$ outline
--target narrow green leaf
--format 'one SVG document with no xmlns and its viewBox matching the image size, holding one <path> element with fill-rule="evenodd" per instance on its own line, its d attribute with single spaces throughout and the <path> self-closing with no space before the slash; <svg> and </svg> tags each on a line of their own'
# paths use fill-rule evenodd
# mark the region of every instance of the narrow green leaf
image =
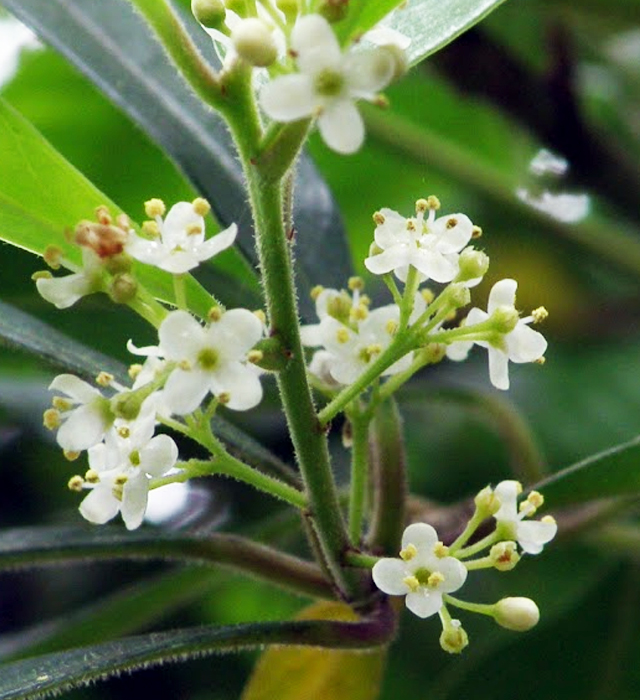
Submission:
<svg viewBox="0 0 640 700">
<path fill-rule="evenodd" d="M 360 622 L 342 622 L 322 620 L 244 624 L 228 627 L 201 627 L 148 634 L 28 659 L 0 666 L 0 700 L 15 700 L 41 697 L 54 694 L 124 672 L 171 662 L 176 662 L 213 653 L 222 653 L 271 644 L 290 644 L 318 647 L 364 649 L 386 643 L 393 631 L 392 616 L 388 608 L 382 608 L 378 617 Z"/>
<path fill-rule="evenodd" d="M 449 0 L 445 2 L 434 2 L 434 0 L 413 0 L 392 15 L 390 26 L 410 38 L 411 43 L 407 50 L 408 60 L 411 65 L 415 64 L 444 47 L 465 31 L 477 23 L 502 4 L 503 0 Z"/>
<path fill-rule="evenodd" d="M 535 486 L 545 495 L 545 505 L 553 509 L 597 499 L 622 496 L 640 495 L 640 436 L 630 441 L 590 457 L 564 469 Z"/>
<path fill-rule="evenodd" d="M 92 219 L 95 208 L 106 204 L 114 214 L 122 213 L 119 207 L 95 187 L 43 138 L 33 126 L 0 98 L 0 223 L 0 239 L 39 255 L 43 254 L 48 245 L 54 244 L 63 250 L 64 256 L 80 266 L 80 249 L 67 241 L 65 231 L 72 229 L 81 219 Z M 166 301 L 174 300 L 172 275 L 156 268 L 138 264 L 133 268 L 141 282 L 156 298 Z M 210 294 L 189 274 L 186 278 L 188 300 L 192 308 L 204 317 L 212 305 Z"/>
<path fill-rule="evenodd" d="M 367 31 L 371 29 L 395 8 L 402 4 L 403 0 L 377 0 L 377 2 L 371 2 L 368 0 L 363 0 L 360 2 L 352 2 L 348 4 L 348 13 L 346 17 L 335 24 L 334 27 L 341 44 L 344 45 L 356 40 L 360 37 Z"/>
<path fill-rule="evenodd" d="M 250 217 L 240 165 L 225 125 L 219 117 L 195 97 L 167 59 L 160 44 L 140 16 L 134 12 L 128 0 L 101 0 L 97 2 L 77 2 L 73 0 L 1 0 L 3 4 L 83 72 L 169 154 L 195 186 L 211 203 L 220 221 L 226 226 L 235 220 L 239 227 L 239 247 L 249 261 L 256 262 Z M 326 286 L 342 287 L 351 273 L 351 263 L 343 226 L 331 193 L 309 159 L 302 156 L 299 164 L 294 203 L 294 221 L 297 232 L 297 276 L 302 311 L 308 316 L 313 316 L 313 305 L 307 294 L 320 278 Z M 187 18 L 186 25 L 201 51 L 212 64 L 217 60 L 210 40 L 193 18 Z"/>
</svg>

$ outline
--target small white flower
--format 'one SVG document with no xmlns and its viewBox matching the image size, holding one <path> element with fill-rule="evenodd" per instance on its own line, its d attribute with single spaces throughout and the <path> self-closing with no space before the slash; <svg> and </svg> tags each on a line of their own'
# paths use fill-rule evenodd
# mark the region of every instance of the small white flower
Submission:
<svg viewBox="0 0 640 700">
<path fill-rule="evenodd" d="M 178 310 L 169 314 L 159 327 L 159 350 L 166 360 L 179 362 L 179 366 L 170 375 L 165 385 L 162 397 L 164 404 L 177 414 L 182 415 L 193 412 L 209 392 L 216 396 L 225 395 L 225 405 L 234 410 L 247 410 L 257 405 L 262 397 L 262 388 L 259 376 L 261 371 L 253 365 L 246 363 L 246 354 L 262 338 L 263 328 L 261 321 L 247 309 L 234 309 L 224 313 L 219 320 L 203 327 L 185 311 Z"/>
<path fill-rule="evenodd" d="M 553 539 L 557 532 L 557 524 L 549 515 L 540 520 L 524 520 L 534 509 L 528 501 L 524 501 L 524 507 L 518 512 L 517 499 L 522 490 L 521 484 L 513 480 L 504 480 L 497 485 L 494 492 L 501 504 L 500 508 L 494 515 L 501 533 L 507 539 L 517 541 L 524 552 L 531 554 L 537 554 L 541 552 L 544 545 Z"/>
<path fill-rule="evenodd" d="M 158 231 L 158 237 L 152 240 L 140 237 L 134 231 L 130 231 L 125 248 L 127 253 L 138 260 L 175 274 L 181 274 L 193 269 L 203 261 L 209 259 L 232 245 L 237 233 L 237 225 L 233 224 L 223 231 L 205 241 L 205 225 L 203 217 L 196 209 L 194 203 L 178 202 L 169 211 L 164 219 L 159 215 L 154 216 Z"/>
<path fill-rule="evenodd" d="M 104 524 L 120 512 L 128 530 L 136 529 L 142 522 L 147 507 L 150 478 L 164 475 L 175 466 L 178 456 L 178 449 L 173 439 L 166 435 L 153 436 L 155 421 L 154 402 L 146 401 L 137 419 L 131 422 L 117 420 L 113 430 L 109 431 L 104 441 L 88 450 L 91 480 L 85 482 L 85 487 L 92 489 L 82 502 L 79 509 L 84 518 L 95 524 Z"/>
<path fill-rule="evenodd" d="M 263 87 L 260 96 L 260 103 L 266 114 L 275 121 L 290 122 L 318 115 L 318 125 L 321 135 L 328 146 L 338 152 L 347 154 L 357 151 L 364 139 L 364 123 L 354 103 L 357 99 L 374 100 L 381 89 L 388 85 L 395 73 L 395 61 L 391 53 L 383 48 L 349 50 L 343 55 L 336 37 L 329 23 L 322 16 L 313 14 L 300 17 L 291 33 L 291 51 L 295 55 L 299 73 L 279 77 Z"/>
<path fill-rule="evenodd" d="M 435 219 L 436 207 L 430 207 L 427 220 L 424 219 L 426 200 L 419 200 L 415 217 L 405 218 L 392 210 L 385 208 L 380 211 L 377 216 L 380 221 L 374 233 L 375 243 L 382 252 L 364 259 L 366 268 L 374 274 L 385 274 L 393 270 L 399 280 L 406 281 L 409 266 L 413 266 L 419 271 L 421 281 L 428 279 L 441 283 L 451 282 L 459 272 L 458 260 L 460 251 L 467 245 L 473 235 L 473 226 L 468 217 L 463 214 L 452 214 Z"/>
<path fill-rule="evenodd" d="M 446 353 L 450 360 L 459 361 L 465 359 L 474 342 L 488 349 L 490 381 L 498 389 L 507 390 L 509 386 L 508 361 L 519 363 L 535 362 L 542 358 L 547 347 L 547 342 L 542 334 L 529 328 L 528 324 L 535 320 L 532 315 L 518 320 L 514 329 L 503 336 L 499 345 L 493 345 L 486 341 L 459 341 L 452 343 L 447 347 Z M 495 311 L 515 312 L 515 300 L 517 281 L 510 279 L 505 279 L 498 282 L 493 286 L 489 295 L 487 313 L 477 308 L 470 309 L 464 327 L 469 328 L 490 318 Z"/>
<path fill-rule="evenodd" d="M 74 375 L 64 374 L 57 376 L 50 385 L 49 390 L 61 392 L 66 396 L 54 398 L 54 406 L 59 410 L 62 423 L 58 430 L 56 438 L 59 445 L 67 452 L 77 452 L 88 449 L 101 441 L 109 427 L 113 424 L 114 416 L 110 408 L 109 400 L 102 395 L 99 390 Z"/>
<path fill-rule="evenodd" d="M 467 576 L 467 569 L 457 558 L 446 555 L 446 549 L 438 539 L 435 529 L 428 524 L 416 523 L 406 528 L 403 535 L 400 558 L 384 558 L 377 561 L 372 570 L 374 583 L 381 591 L 389 595 L 406 595 L 406 607 L 419 617 L 425 618 L 438 612 L 443 607 L 443 594 L 457 591 L 464 583 Z"/>
<path fill-rule="evenodd" d="M 91 248 L 82 247 L 82 254 L 83 263 L 80 271 L 63 277 L 40 277 L 36 279 L 36 286 L 38 291 L 43 298 L 60 309 L 68 308 L 84 296 L 102 290 L 103 265 L 98 255 Z"/>
</svg>

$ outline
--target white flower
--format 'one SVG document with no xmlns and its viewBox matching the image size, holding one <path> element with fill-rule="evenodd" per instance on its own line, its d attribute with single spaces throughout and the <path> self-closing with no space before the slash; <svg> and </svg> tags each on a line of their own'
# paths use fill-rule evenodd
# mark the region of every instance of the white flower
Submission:
<svg viewBox="0 0 640 700">
<path fill-rule="evenodd" d="M 350 50 L 343 55 L 336 37 L 329 23 L 320 15 L 305 15 L 298 20 L 291 34 L 291 51 L 295 55 L 299 73 L 279 77 L 263 87 L 260 96 L 260 103 L 266 114 L 275 121 L 286 122 L 317 116 L 320 133 L 329 147 L 341 153 L 353 153 L 360 147 L 364 139 L 364 123 L 354 103 L 357 99 L 374 100 L 381 89 L 388 85 L 395 72 L 395 60 L 391 52 L 381 47 L 372 49 Z"/>
<path fill-rule="evenodd" d="M 245 362 L 247 352 L 261 339 L 263 330 L 261 321 L 247 309 L 234 309 L 224 313 L 220 319 L 203 327 L 185 311 L 178 310 L 169 314 L 159 327 L 159 350 L 166 360 L 179 362 L 179 366 L 170 375 L 165 385 L 162 398 L 164 403 L 176 414 L 183 415 L 195 411 L 209 391 L 216 396 L 225 395 L 225 405 L 234 410 L 247 410 L 257 405 L 262 397 L 262 388 L 259 377 L 260 369 Z"/>
<path fill-rule="evenodd" d="M 201 262 L 209 259 L 232 245 L 237 233 L 237 225 L 233 224 L 223 231 L 205 241 L 205 226 L 202 211 L 196 204 L 202 201 L 197 199 L 194 203 L 179 202 L 172 207 L 164 219 L 158 213 L 154 217 L 158 235 L 153 241 L 140 237 L 134 231 L 130 231 L 125 248 L 127 253 L 138 260 L 175 274 L 184 273 L 196 267 Z"/>
<path fill-rule="evenodd" d="M 465 359 L 473 343 L 488 349 L 490 381 L 498 389 L 507 390 L 509 386 L 508 362 L 522 363 L 538 361 L 542 358 L 547 347 L 547 342 L 542 334 L 529 328 L 528 324 L 535 320 L 532 315 L 518 320 L 514 329 L 502 337 L 499 345 L 480 340 L 472 341 L 458 341 L 450 344 L 446 351 L 448 358 L 457 361 Z M 518 282 L 511 279 L 504 279 L 494 285 L 489 295 L 487 313 L 475 307 L 469 312 L 464 327 L 469 328 L 490 318 L 496 311 L 506 313 L 515 312 L 515 296 Z"/>
<path fill-rule="evenodd" d="M 457 591 L 464 583 L 467 576 L 467 569 L 457 558 L 445 555 L 447 550 L 438 539 L 436 531 L 429 524 L 415 523 L 406 528 L 403 535 L 400 558 L 384 558 L 377 561 L 372 570 L 374 583 L 381 591 L 389 595 L 406 595 L 405 605 L 418 617 L 425 618 L 438 612 L 443 604 L 443 594 Z"/>
<path fill-rule="evenodd" d="M 351 384 L 388 347 L 392 340 L 399 323 L 400 313 L 398 306 L 394 304 L 370 311 L 356 290 L 352 300 L 346 292 L 340 292 L 334 289 L 324 289 L 316 299 L 316 310 L 321 323 L 301 327 L 302 343 L 307 346 L 323 346 L 328 353 L 313 361 L 309 368 L 327 383 L 327 370 L 332 379 L 341 384 Z M 409 368 L 412 360 L 412 354 L 408 354 L 386 369 L 382 376 L 394 374 Z M 424 309 L 426 305 L 421 295 L 416 295 L 416 304 L 412 317 L 417 317 Z"/>
<path fill-rule="evenodd" d="M 154 402 L 146 401 L 136 421 L 129 422 L 118 420 L 103 442 L 88 450 L 90 470 L 84 487 L 92 489 L 82 502 L 79 509 L 84 518 L 95 524 L 104 524 L 120 512 L 128 530 L 136 529 L 142 522 L 147 507 L 150 478 L 162 476 L 174 467 L 178 457 L 178 449 L 173 439 L 166 435 L 153 436 L 155 421 Z"/>
<path fill-rule="evenodd" d="M 99 257 L 91 248 L 82 247 L 82 254 L 83 263 L 80 271 L 63 277 L 55 277 L 46 276 L 36 278 L 36 286 L 38 291 L 43 298 L 61 310 L 71 306 L 82 297 L 102 289 L 102 282 L 103 266 Z"/>
<path fill-rule="evenodd" d="M 382 252 L 364 259 L 365 265 L 369 271 L 375 274 L 384 274 L 393 271 L 400 280 L 405 282 L 410 264 L 419 271 L 421 281 L 428 279 L 441 283 L 451 282 L 459 272 L 458 260 L 460 251 L 467 245 L 473 234 L 473 224 L 465 214 L 452 214 L 435 219 L 436 207 L 429 207 L 429 217 L 424 221 L 424 213 L 427 208 L 427 200 L 419 200 L 416 207 L 417 212 L 415 217 L 405 218 L 392 210 L 385 208 L 376 214 L 379 221 L 374 234 L 375 243 Z"/>
<path fill-rule="evenodd" d="M 494 515 L 501 533 L 508 539 L 517 541 L 524 552 L 531 554 L 537 554 L 541 552 L 544 545 L 553 539 L 557 532 L 557 525 L 551 516 L 546 516 L 538 521 L 522 520 L 534 512 L 536 506 L 542 504 L 542 497 L 534 491 L 530 496 L 528 500 L 523 503 L 523 507 L 518 511 L 517 499 L 522 490 L 521 484 L 513 480 L 504 480 L 497 485 L 494 492 L 501 504 L 500 508 Z"/>
<path fill-rule="evenodd" d="M 49 390 L 61 392 L 66 396 L 54 398 L 54 406 L 59 412 L 62 423 L 58 430 L 56 438 L 61 447 L 68 452 L 77 452 L 90 448 L 100 442 L 108 428 L 113 424 L 114 416 L 110 408 L 109 400 L 102 395 L 99 390 L 74 375 L 64 374 L 57 376 L 49 386 Z"/>
</svg>

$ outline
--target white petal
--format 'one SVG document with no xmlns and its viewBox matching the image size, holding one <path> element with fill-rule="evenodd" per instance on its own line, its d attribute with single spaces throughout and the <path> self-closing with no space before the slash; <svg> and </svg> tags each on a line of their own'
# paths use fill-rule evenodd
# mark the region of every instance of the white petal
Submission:
<svg viewBox="0 0 640 700">
<path fill-rule="evenodd" d="M 178 457 L 178 449 L 176 444 L 172 438 L 166 435 L 158 435 L 150 440 L 148 444 L 140 451 L 140 470 L 152 476 L 161 476 L 174 466 Z"/>
<path fill-rule="evenodd" d="M 161 259 L 154 263 L 159 268 L 173 274 L 183 274 L 193 269 L 199 265 L 200 259 L 194 251 L 190 250 L 175 249 L 167 252 Z"/>
<path fill-rule="evenodd" d="M 194 211 L 193 204 L 189 202 L 178 202 L 171 207 L 161 227 L 162 240 L 164 244 L 172 248 L 177 245 L 183 245 L 186 240 L 193 240 L 200 243 L 204 238 L 204 232 L 205 228 L 204 219 Z M 200 229 L 201 233 L 188 233 L 187 229 L 195 226 Z"/>
<path fill-rule="evenodd" d="M 431 552 L 438 539 L 437 531 L 431 525 L 424 523 L 415 523 L 408 526 L 404 531 L 402 539 L 402 548 L 404 549 L 412 544 L 419 550 L 423 549 Z"/>
<path fill-rule="evenodd" d="M 494 490 L 495 496 L 499 499 L 501 506 L 494 516 L 498 520 L 504 520 L 514 522 L 518 519 L 518 514 L 517 499 L 521 489 L 519 482 L 512 480 L 504 480 L 497 485 Z"/>
<path fill-rule="evenodd" d="M 342 56 L 339 44 L 332 28 L 324 18 L 316 14 L 310 14 L 302 17 L 297 21 L 291 35 L 291 47 L 297 55 L 296 61 L 299 69 L 302 73 L 314 74 L 325 68 L 337 69 L 342 64 Z"/>
<path fill-rule="evenodd" d="M 386 87 L 394 76 L 396 63 L 392 53 L 386 49 L 376 48 L 377 49 L 352 51 L 347 56 L 344 69 L 348 82 L 349 91 L 352 96 L 369 100 L 373 100 L 379 91 Z"/>
<path fill-rule="evenodd" d="M 125 248 L 127 253 L 142 263 L 158 266 L 164 261 L 168 254 L 168 248 L 160 241 L 155 239 L 153 240 L 143 238 L 139 236 L 134 232 L 130 232 L 128 236 Z"/>
<path fill-rule="evenodd" d="M 374 239 L 377 245 L 384 250 L 399 243 L 412 244 L 415 237 L 407 228 L 408 223 L 412 219 L 406 219 L 396 212 L 387 208 L 383 208 L 379 212 L 384 218 L 384 222 L 376 227 L 374 234 Z"/>
<path fill-rule="evenodd" d="M 514 362 L 519 363 L 532 362 L 542 357 L 547 349 L 547 342 L 542 334 L 530 328 L 524 322 L 519 322 L 515 329 L 509 334 L 505 338 L 507 345 L 509 359 Z"/>
<path fill-rule="evenodd" d="M 524 551 L 531 554 L 536 554 L 541 552 L 544 545 L 553 539 L 557 532 L 557 525 L 555 522 L 533 521 L 521 521 L 517 526 L 517 536 L 518 542 Z"/>
<path fill-rule="evenodd" d="M 212 391 L 216 396 L 223 392 L 228 394 L 230 399 L 226 406 L 233 410 L 248 410 L 256 406 L 262 400 L 262 387 L 256 367 L 245 366 L 238 362 L 225 364 L 219 371 L 214 372 L 210 382 Z"/>
<path fill-rule="evenodd" d="M 205 331 L 195 319 L 185 311 L 179 310 L 172 312 L 164 319 L 159 328 L 159 347 L 167 359 L 178 360 L 186 359 L 195 360 L 205 341 Z"/>
<path fill-rule="evenodd" d="M 438 242 L 437 247 L 439 251 L 443 253 L 458 252 L 467 245 L 472 236 L 473 230 L 473 225 L 469 218 L 463 214 L 458 213 L 440 217 L 430 226 L 430 231 L 438 236 Z"/>
<path fill-rule="evenodd" d="M 431 570 L 438 571 L 443 575 L 445 580 L 438 586 L 438 590 L 445 593 L 450 593 L 459 589 L 465 582 L 467 577 L 468 571 L 464 564 L 454 557 L 443 557 L 445 558 L 435 560 L 432 564 Z"/>
<path fill-rule="evenodd" d="M 322 345 L 322 339 L 320 331 L 320 324 L 308 324 L 310 325 L 305 325 L 300 328 L 301 341 L 304 346 L 309 347 L 314 347 Z"/>
<path fill-rule="evenodd" d="M 69 416 L 63 423 L 57 432 L 56 439 L 59 445 L 65 450 L 71 452 L 77 452 L 88 449 L 100 442 L 108 425 L 108 421 L 103 414 L 92 405 L 83 405 L 73 410 Z"/>
<path fill-rule="evenodd" d="M 208 342 L 219 350 L 224 357 L 235 360 L 240 359 L 262 338 L 263 325 L 256 315 L 246 309 L 233 309 L 224 313 L 219 321 L 211 323 L 206 332 Z"/>
<path fill-rule="evenodd" d="M 384 558 L 377 561 L 374 565 L 372 571 L 373 580 L 376 586 L 383 592 L 389 595 L 404 595 L 409 591 L 408 586 L 403 581 L 407 574 L 407 570 L 405 564 L 402 560 L 393 558 Z"/>
<path fill-rule="evenodd" d="M 465 361 L 473 344 L 473 341 L 456 341 L 446 347 L 446 356 L 453 361 Z"/>
<path fill-rule="evenodd" d="M 354 103 L 349 100 L 333 100 L 330 104 L 326 105 L 318 120 L 318 126 L 322 137 L 327 145 L 338 153 L 351 154 L 358 150 L 364 141 L 365 130 L 363 120 Z"/>
<path fill-rule="evenodd" d="M 313 90 L 312 82 L 308 76 L 300 74 L 293 74 L 279 77 L 265 85 L 262 89 L 260 95 L 260 104 L 265 113 L 273 120 L 281 122 L 289 122 L 312 116 L 313 113 L 319 105 L 318 99 Z"/>
<path fill-rule="evenodd" d="M 509 358 L 507 354 L 503 351 L 493 347 L 488 348 L 489 369 L 490 381 L 497 388 L 503 390 L 508 390 L 510 385 L 509 381 L 508 366 Z"/>
<path fill-rule="evenodd" d="M 96 284 L 83 273 L 76 273 L 62 277 L 44 277 L 36 280 L 36 287 L 41 296 L 47 301 L 53 304 L 60 309 L 64 309 L 71 306 L 82 297 L 92 292 L 97 291 Z"/>
<path fill-rule="evenodd" d="M 440 283 L 444 283 L 452 281 L 458 273 L 458 265 L 448 257 L 443 255 L 437 251 L 421 248 L 417 248 L 412 252 L 410 260 L 412 265 L 429 278 Z"/>
<path fill-rule="evenodd" d="M 442 598 L 442 594 L 437 591 L 429 591 L 421 586 L 417 591 L 408 593 L 406 597 L 406 607 L 417 616 L 421 618 L 426 618 L 438 612 L 441 608 L 443 603 Z"/>
<path fill-rule="evenodd" d="M 79 511 L 84 518 L 90 522 L 96 524 L 104 524 L 116 516 L 120 508 L 120 503 L 117 498 L 113 495 L 111 484 L 103 483 L 93 488 L 89 494 L 84 498 L 79 507 Z"/>
<path fill-rule="evenodd" d="M 170 375 L 165 385 L 163 393 L 164 401 L 170 412 L 179 415 L 185 415 L 195 410 L 200 404 L 209 390 L 209 377 L 207 373 L 197 370 L 186 371 L 181 369 L 176 369 Z"/>
<path fill-rule="evenodd" d="M 75 401 L 79 403 L 89 403 L 97 397 L 101 395 L 98 389 L 76 376 L 69 374 L 62 374 L 55 377 L 49 386 L 49 390 L 62 392 Z"/>
<path fill-rule="evenodd" d="M 489 295 L 487 310 L 490 316 L 495 309 L 501 306 L 508 306 L 513 307 L 515 303 L 515 298 L 517 287 L 517 282 L 512 279 L 503 279 L 493 285 Z"/>
<path fill-rule="evenodd" d="M 410 264 L 411 259 L 412 249 L 407 245 L 400 243 L 387 248 L 378 254 L 365 258 L 364 263 L 368 270 L 374 274 L 384 274 Z"/>
<path fill-rule="evenodd" d="M 123 494 L 121 508 L 121 514 L 124 522 L 128 530 L 132 530 L 138 528 L 142 523 L 146 509 L 148 497 L 149 486 L 149 482 L 146 476 L 139 474 L 128 480 L 123 489 Z"/>
<path fill-rule="evenodd" d="M 234 223 L 226 229 L 200 244 L 194 252 L 197 256 L 198 260 L 202 261 L 207 260 L 233 245 L 237 234 L 237 225 Z"/>
</svg>

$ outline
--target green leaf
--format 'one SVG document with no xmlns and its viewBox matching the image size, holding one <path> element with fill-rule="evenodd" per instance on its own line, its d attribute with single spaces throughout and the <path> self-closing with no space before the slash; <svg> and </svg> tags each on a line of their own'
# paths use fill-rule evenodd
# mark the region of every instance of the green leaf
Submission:
<svg viewBox="0 0 640 700">
<path fill-rule="evenodd" d="M 0 99 L 0 225 L 0 239 L 42 256 L 47 246 L 54 244 L 62 249 L 65 257 L 80 265 L 80 249 L 66 240 L 64 232 L 75 226 L 80 220 L 92 218 L 94 210 L 101 205 L 107 205 L 114 215 L 122 213 L 121 209 L 96 188 L 59 153 L 23 118 L 5 100 Z M 149 266 L 136 264 L 134 270 L 143 285 L 157 298 L 167 301 L 174 299 L 172 275 Z M 204 317 L 211 307 L 211 296 L 190 274 L 186 279 L 188 299 L 192 308 Z"/>
<path fill-rule="evenodd" d="M 542 491 L 545 497 L 545 506 L 552 508 L 561 507 L 597 499 L 621 496 L 631 496 L 640 494 L 640 436 L 630 441 L 585 459 L 557 473 L 538 484 L 536 488 Z"/>
<path fill-rule="evenodd" d="M 335 24 L 334 28 L 341 44 L 346 45 L 362 36 L 367 31 L 371 29 L 395 8 L 402 4 L 402 0 L 379 0 L 375 3 L 368 0 L 363 0 L 360 2 L 352 2 L 348 4 L 348 13 L 346 17 Z"/>
<path fill-rule="evenodd" d="M 140 16 L 135 13 L 127 0 L 106 0 L 79 3 L 73 0 L 2 0 L 5 6 L 74 64 L 133 119 L 164 149 L 196 187 L 211 203 L 220 221 L 226 226 L 235 220 L 239 227 L 238 244 L 249 261 L 256 262 L 250 217 L 240 165 L 225 125 L 217 115 L 197 99 L 167 59 L 160 44 Z M 307 157 L 300 159 L 295 191 L 294 220 L 299 244 L 296 253 L 298 281 L 302 313 L 313 316 L 313 305 L 307 293 L 321 279 L 324 285 L 342 287 L 351 273 L 351 264 L 342 223 L 330 191 Z M 213 63 L 217 62 L 210 39 L 193 18 L 185 24 L 202 53 Z"/>
<path fill-rule="evenodd" d="M 379 694 L 386 655 L 386 647 L 377 648 L 367 653 L 339 650 L 291 647 L 272 647 L 263 652 L 243 693 L 241 700 L 343 700 L 376 700 Z M 332 601 L 323 601 L 310 605 L 296 619 L 318 620 L 322 619 L 355 621 L 359 618 L 346 604 Z"/>
<path fill-rule="evenodd" d="M 230 627 L 201 627 L 148 634 L 28 659 L 0 666 L 0 700 L 14 700 L 40 697 L 57 693 L 128 671 L 171 662 L 181 661 L 214 653 L 222 653 L 271 644 L 292 644 L 317 647 L 362 649 L 386 642 L 390 632 L 385 615 L 380 619 L 367 620 L 360 622 L 342 622 L 322 620 L 306 620 L 238 625 Z"/>
<path fill-rule="evenodd" d="M 434 0 L 412 0 L 407 6 L 394 12 L 389 26 L 412 39 L 407 52 L 410 65 L 415 64 L 444 47 L 465 31 L 477 23 L 502 4 L 503 0 L 450 0 L 446 2 L 434 2 Z"/>
</svg>

